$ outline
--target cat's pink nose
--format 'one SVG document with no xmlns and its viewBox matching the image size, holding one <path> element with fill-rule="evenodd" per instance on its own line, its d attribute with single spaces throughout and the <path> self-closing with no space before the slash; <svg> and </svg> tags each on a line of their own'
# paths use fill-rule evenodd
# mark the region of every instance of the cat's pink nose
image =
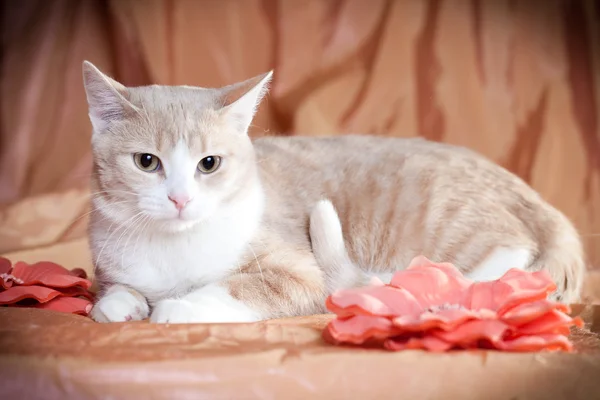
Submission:
<svg viewBox="0 0 600 400">
<path fill-rule="evenodd" d="M 177 210 L 181 211 L 189 202 L 192 199 L 187 195 L 169 195 L 168 197 L 170 201 L 174 203 Z"/>
</svg>

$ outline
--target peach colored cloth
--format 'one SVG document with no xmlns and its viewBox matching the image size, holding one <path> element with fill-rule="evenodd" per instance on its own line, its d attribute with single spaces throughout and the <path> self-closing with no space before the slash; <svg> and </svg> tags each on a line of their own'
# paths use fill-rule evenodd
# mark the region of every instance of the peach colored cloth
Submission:
<svg viewBox="0 0 600 400">
<path fill-rule="evenodd" d="M 588 400 L 600 394 L 600 339 L 597 334 L 578 331 L 573 336 L 578 353 L 512 354 L 493 352 L 467 352 L 436 354 L 411 351 L 394 353 L 377 350 L 350 349 L 325 343 L 320 335 L 329 315 L 236 325 L 155 325 L 144 322 L 132 323 L 98 324 L 80 316 L 29 309 L 0 309 L 0 386 L 5 399 L 43 398 L 47 400 L 73 398 L 81 400 L 108 397 L 119 399 L 227 398 L 242 399 L 378 399 L 396 398 L 485 399 L 491 400 L 517 398 L 539 399 L 560 398 Z M 581 316 L 593 330 L 600 333 L 600 308 L 575 306 L 574 313 Z"/>
</svg>

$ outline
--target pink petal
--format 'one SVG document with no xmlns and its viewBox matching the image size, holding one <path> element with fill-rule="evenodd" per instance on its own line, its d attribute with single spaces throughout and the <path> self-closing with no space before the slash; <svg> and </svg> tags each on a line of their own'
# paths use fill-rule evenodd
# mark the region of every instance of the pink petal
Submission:
<svg viewBox="0 0 600 400">
<path fill-rule="evenodd" d="M 361 316 L 355 316 L 344 320 L 335 319 L 330 322 L 327 328 L 332 338 L 339 342 L 343 342 L 355 344 L 362 344 L 373 339 L 384 339 L 398 334 L 389 319 L 381 317 Z"/>
<path fill-rule="evenodd" d="M 461 271 L 452 264 L 447 262 L 441 263 L 434 263 L 426 257 L 421 255 L 413 258 L 407 268 L 408 269 L 432 268 L 436 268 L 446 273 L 447 275 L 452 276 L 459 278 L 462 278 L 472 283 L 472 281 L 467 278 L 465 278 Z"/>
<path fill-rule="evenodd" d="M 8 259 L 0 257 L 0 288 L 2 289 L 7 289 L 13 285 L 13 284 L 12 280 L 8 278 L 8 275 L 10 275 L 12 268 L 11 262 Z"/>
<path fill-rule="evenodd" d="M 57 264 L 49 262 L 41 262 L 31 265 L 21 262 L 17 262 L 13 269 L 13 275 L 24 281 L 23 285 L 42 285 L 55 288 L 62 288 L 76 286 L 80 286 L 88 289 L 92 286 L 89 280 L 73 275 L 65 268 Z"/>
<path fill-rule="evenodd" d="M 450 330 L 454 329 L 459 325 L 463 324 L 467 321 L 475 319 L 496 319 L 496 314 L 488 310 L 475 311 L 466 309 L 446 309 L 435 312 L 426 312 L 418 316 L 408 315 L 400 316 L 393 319 L 393 324 L 404 332 L 406 331 L 410 332 L 423 331 L 435 328 L 446 330 Z"/>
<path fill-rule="evenodd" d="M 354 315 L 369 315 L 390 317 L 404 314 L 415 315 L 421 313 L 421 308 L 412 295 L 405 290 L 396 288 L 388 285 L 381 286 L 369 286 L 361 288 L 342 290 L 337 291 L 327 298 L 326 304 L 327 308 L 331 311 L 342 317 Z"/>
<path fill-rule="evenodd" d="M 566 333 L 568 334 L 570 326 L 578 324 L 578 321 L 573 319 L 573 318 L 562 312 L 557 310 L 551 310 L 544 315 L 530 322 L 519 327 L 517 331 L 519 335 L 536 335 L 541 334 Z"/>
<path fill-rule="evenodd" d="M 13 281 L 10 275 L 6 274 L 0 274 L 0 291 L 3 290 L 7 289 L 13 286 Z"/>
<path fill-rule="evenodd" d="M 440 305 L 445 303 L 462 305 L 465 304 L 465 291 L 473 282 L 463 277 L 459 270 L 450 264 L 446 263 L 442 264 L 437 264 L 430 261 L 424 257 L 416 257 L 406 270 L 396 272 L 393 277 L 390 284 L 397 287 L 405 289 L 411 293 L 417 300 L 423 308 Z"/>
<path fill-rule="evenodd" d="M 12 266 L 11 262 L 7 259 L 2 257 L 0 257 L 0 274 L 9 274 L 11 271 Z"/>
<path fill-rule="evenodd" d="M 573 345 L 566 336 L 558 334 L 541 334 L 543 335 L 525 336 L 521 336 L 514 339 L 501 341 L 495 344 L 496 348 L 503 351 L 526 352 L 535 352 L 545 350 L 554 351 L 558 350 L 569 351 L 573 351 Z"/>
<path fill-rule="evenodd" d="M 494 343 L 502 340 L 503 336 L 509 329 L 508 325 L 498 320 L 472 320 L 460 325 L 453 330 L 449 331 L 433 331 L 432 334 L 441 339 L 447 342 L 464 347 L 476 347 L 477 343 L 482 340 L 488 341 Z"/>
<path fill-rule="evenodd" d="M 544 299 L 544 300 L 521 304 L 507 310 L 501 316 L 502 321 L 514 326 L 519 326 L 532 321 L 544 315 L 552 310 L 556 310 L 569 313 L 570 309 L 567 305 Z"/>
<path fill-rule="evenodd" d="M 61 288 L 57 289 L 61 294 L 61 296 L 74 297 L 84 297 L 91 301 L 95 300 L 94 299 L 94 294 L 87 289 L 84 288 L 79 286 L 73 286 L 75 287 Z"/>
<path fill-rule="evenodd" d="M 80 268 L 75 268 L 68 272 L 72 275 L 81 278 L 87 279 L 87 273 L 84 269 Z"/>
<path fill-rule="evenodd" d="M 431 335 L 427 335 L 421 338 L 419 337 L 410 337 L 407 339 L 392 338 L 385 341 L 384 346 L 386 349 L 396 351 L 414 349 L 423 349 L 435 352 L 443 352 L 449 350 L 453 347 L 453 344 Z"/>
<path fill-rule="evenodd" d="M 486 282 L 477 282 L 473 284 L 469 290 L 470 308 L 475 309 L 489 309 L 501 313 L 522 303 L 542 300 L 546 298 L 548 294 L 555 290 L 556 286 L 546 270 L 542 270 L 534 272 L 529 272 L 514 268 L 510 270 L 502 277 L 499 280 Z"/>
<path fill-rule="evenodd" d="M 0 292 L 0 305 L 9 305 L 27 299 L 34 299 L 41 303 L 43 303 L 61 295 L 61 293 L 53 289 L 41 286 L 14 286 L 4 291 Z"/>
</svg>

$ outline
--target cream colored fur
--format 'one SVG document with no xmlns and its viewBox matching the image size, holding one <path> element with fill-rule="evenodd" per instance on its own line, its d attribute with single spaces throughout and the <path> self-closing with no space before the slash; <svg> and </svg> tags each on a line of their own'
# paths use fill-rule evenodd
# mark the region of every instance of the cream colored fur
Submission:
<svg viewBox="0 0 600 400">
<path fill-rule="evenodd" d="M 96 275 L 102 291 L 91 313 L 94 320 L 105 322 L 149 318 L 153 322 L 239 322 L 324 312 L 324 297 L 336 288 L 364 284 L 372 274 L 385 280 L 420 253 L 436 261 L 450 261 L 478 279 L 491 279 L 512 266 L 527 269 L 547 268 L 559 286 L 556 297 L 569 303 L 578 299 L 584 267 L 582 249 L 576 231 L 566 218 L 545 202 L 521 180 L 500 167 L 466 149 L 415 139 L 396 139 L 354 135 L 332 138 L 278 137 L 250 140 L 246 132 L 271 77 L 271 73 L 220 89 L 156 86 L 126 88 L 85 62 L 84 80 L 93 128 L 93 211 L 89 230 Z M 134 161 L 135 153 L 149 153 L 159 158 L 162 166 L 154 172 L 141 171 Z M 214 173 L 204 174 L 195 167 L 206 156 L 221 157 L 221 165 Z M 190 199 L 180 211 L 169 197 Z"/>
</svg>

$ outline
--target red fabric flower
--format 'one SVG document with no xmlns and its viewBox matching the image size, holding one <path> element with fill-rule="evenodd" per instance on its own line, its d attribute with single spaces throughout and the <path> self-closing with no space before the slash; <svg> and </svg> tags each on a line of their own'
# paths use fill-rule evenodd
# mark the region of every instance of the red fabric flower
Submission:
<svg viewBox="0 0 600 400">
<path fill-rule="evenodd" d="M 86 277 L 85 271 L 78 269 L 70 271 L 59 265 L 49 262 L 41 262 L 31 265 L 19 261 L 13 267 L 9 260 L 0 257 L 0 306 L 32 307 L 84 315 L 88 314 L 92 307 L 93 295 L 89 290 L 91 283 Z"/>
<path fill-rule="evenodd" d="M 498 280 L 486 282 L 474 282 L 464 277 L 458 269 L 449 263 L 434 263 L 421 256 L 414 259 L 407 269 L 396 273 L 389 284 L 374 282 L 371 286 L 337 291 L 327 298 L 326 304 L 328 309 L 338 316 L 329 323 L 324 334 L 326 339 L 335 343 L 345 343 L 358 345 L 376 343 L 390 350 L 419 349 L 442 351 L 459 348 L 465 349 L 484 348 L 508 351 L 573 350 L 568 337 L 572 325 L 582 326 L 582 319 L 568 316 L 569 306 L 547 300 L 547 295 L 557 289 L 547 271 L 528 272 L 513 268 Z"/>
</svg>

